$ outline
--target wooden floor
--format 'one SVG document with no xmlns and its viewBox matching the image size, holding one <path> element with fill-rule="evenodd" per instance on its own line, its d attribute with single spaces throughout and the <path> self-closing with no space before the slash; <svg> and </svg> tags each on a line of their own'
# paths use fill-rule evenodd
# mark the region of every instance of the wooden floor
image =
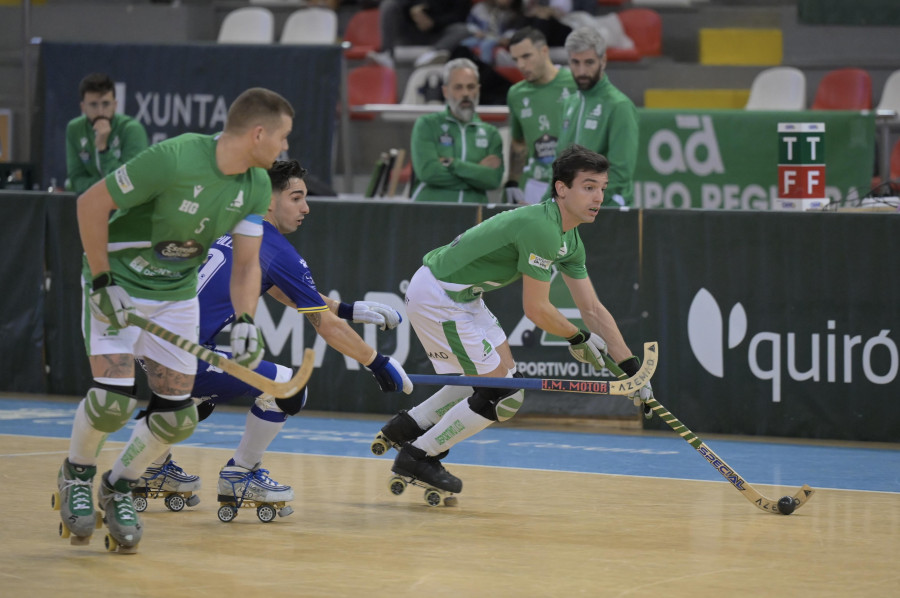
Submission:
<svg viewBox="0 0 900 598">
<path fill-rule="evenodd" d="M 804 507 L 789 517 L 766 514 L 752 506 L 727 484 L 463 466 L 448 467 L 466 481 L 457 507 L 427 507 L 419 490 L 396 497 L 387 492 L 388 460 L 270 454 L 266 463 L 275 478 L 296 488 L 295 514 L 264 525 L 249 508 L 228 524 L 218 521 L 213 487 L 218 470 L 231 451 L 179 447 L 179 464 L 205 478 L 201 504 L 174 514 L 155 499 L 144 514 L 145 534 L 136 556 L 105 553 L 102 530 L 97 530 L 90 546 L 73 546 L 58 536 L 59 514 L 50 508 L 50 498 L 69 440 L 0 435 L 0 517 L 0 596 L 184 596 L 189 598 L 239 596 L 415 596 L 420 598 L 487 596 L 696 597 L 737 595 L 752 596 L 897 596 L 900 579 L 896 562 L 900 549 L 900 494 L 819 490 Z M 102 452 L 100 466 L 107 469 L 122 446 L 114 442 Z M 769 496 L 781 496 L 783 489 L 759 486 Z"/>
</svg>

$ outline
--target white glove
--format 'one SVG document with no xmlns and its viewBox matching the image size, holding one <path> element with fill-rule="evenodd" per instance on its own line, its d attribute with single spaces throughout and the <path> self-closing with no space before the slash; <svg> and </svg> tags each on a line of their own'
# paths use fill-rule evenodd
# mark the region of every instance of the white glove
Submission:
<svg viewBox="0 0 900 598">
<path fill-rule="evenodd" d="M 647 401 L 654 398 L 652 388 L 649 381 L 637 391 L 630 395 L 629 395 L 632 399 L 635 406 L 640 406 Z"/>
<path fill-rule="evenodd" d="M 402 317 L 398 311 L 387 305 L 377 302 L 357 301 L 352 304 L 352 321 L 356 323 L 373 324 L 377 325 L 382 330 L 396 328 L 402 321 Z"/>
<path fill-rule="evenodd" d="M 617 364 L 624 374 L 620 379 L 635 376 L 638 372 L 640 368 L 640 360 L 635 355 Z M 654 398 L 653 391 L 649 380 L 645 385 L 638 390 L 628 396 L 632 399 L 635 406 L 640 406 L 647 401 Z"/>
<path fill-rule="evenodd" d="M 99 320 L 117 328 L 124 328 L 129 325 L 127 319 L 129 313 L 136 310 L 130 296 L 125 289 L 116 284 L 110 272 L 104 272 L 95 277 L 92 282 L 92 291 L 89 298 L 90 309 L 93 315 Z"/>
<path fill-rule="evenodd" d="M 376 353 L 375 359 L 367 366 L 372 372 L 382 391 L 387 392 L 392 392 L 401 390 L 406 394 L 410 394 L 413 390 L 413 384 L 408 377 L 401 364 L 391 357 Z"/>
<path fill-rule="evenodd" d="M 567 339 L 570 344 L 569 350 L 575 359 L 583 363 L 591 364 L 595 370 L 600 371 L 604 369 L 604 355 L 608 354 L 607 342 L 598 335 L 587 330 L 581 329 L 578 333 Z"/>
<path fill-rule="evenodd" d="M 262 360 L 265 345 L 261 333 L 254 323 L 252 317 L 245 313 L 240 316 L 231 327 L 230 340 L 234 360 L 241 365 L 250 369 L 255 369 Z"/>
</svg>

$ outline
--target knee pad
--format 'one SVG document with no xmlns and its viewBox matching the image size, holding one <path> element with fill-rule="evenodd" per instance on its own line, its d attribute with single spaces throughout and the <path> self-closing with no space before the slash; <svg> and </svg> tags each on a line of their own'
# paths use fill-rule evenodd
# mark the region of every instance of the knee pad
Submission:
<svg viewBox="0 0 900 598">
<path fill-rule="evenodd" d="M 174 444 L 182 441 L 191 436 L 198 423 L 198 409 L 191 398 L 181 399 L 165 399 L 153 393 L 146 411 L 142 413 L 147 419 L 147 425 L 155 437 L 166 444 Z"/>
<path fill-rule="evenodd" d="M 305 407 L 308 397 L 307 388 L 305 385 L 302 390 L 292 397 L 284 399 L 275 398 L 274 401 L 277 406 L 281 411 L 290 416 L 295 415 Z M 259 399 L 257 403 L 259 405 Z"/>
<path fill-rule="evenodd" d="M 470 408 L 476 413 L 490 420 L 501 422 L 511 419 L 520 408 L 524 400 L 524 390 L 475 387 L 475 393 L 468 400 Z"/>
<path fill-rule="evenodd" d="M 137 401 L 133 393 L 124 392 L 127 387 L 119 387 L 98 383 L 88 390 L 85 399 L 85 414 L 90 424 L 94 429 L 106 433 L 113 433 L 125 426 L 137 405 Z M 128 389 L 133 391 L 133 387 Z"/>
</svg>

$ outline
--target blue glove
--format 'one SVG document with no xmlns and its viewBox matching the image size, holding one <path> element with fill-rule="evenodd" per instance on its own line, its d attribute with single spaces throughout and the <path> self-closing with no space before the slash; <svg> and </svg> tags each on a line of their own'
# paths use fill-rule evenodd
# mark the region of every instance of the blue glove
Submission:
<svg viewBox="0 0 900 598">
<path fill-rule="evenodd" d="M 406 394 L 410 394 L 413 389 L 413 385 L 399 362 L 392 358 L 376 352 L 376 358 L 366 367 L 371 370 L 382 391 L 387 392 L 393 392 L 401 390 Z"/>
</svg>

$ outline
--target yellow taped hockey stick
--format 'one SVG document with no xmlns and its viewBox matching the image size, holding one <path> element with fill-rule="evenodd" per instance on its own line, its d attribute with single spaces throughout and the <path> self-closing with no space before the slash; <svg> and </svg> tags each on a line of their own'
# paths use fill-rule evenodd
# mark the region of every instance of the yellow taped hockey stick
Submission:
<svg viewBox="0 0 900 598">
<path fill-rule="evenodd" d="M 559 392 L 569 392 L 598 395 L 616 395 L 627 396 L 643 387 L 651 378 L 657 366 L 657 342 L 644 343 L 644 359 L 640 369 L 633 377 L 612 381 L 575 380 L 535 378 L 504 378 L 445 375 L 426 375 L 408 374 L 409 379 L 415 384 L 461 386 L 474 386 L 492 388 L 504 388 Z"/>
<path fill-rule="evenodd" d="M 814 492 L 810 486 L 804 485 L 792 496 L 786 496 L 778 500 L 769 499 L 760 493 L 722 459 L 695 434 L 654 398 L 644 402 L 644 408 L 652 410 L 702 456 L 730 483 L 749 501 L 761 510 L 774 514 L 781 514 L 788 515 L 807 502 Z M 616 376 L 622 376 L 626 375 L 610 357 L 604 357 L 608 369 Z"/>
<path fill-rule="evenodd" d="M 279 383 L 237 363 L 203 346 L 182 337 L 134 313 L 129 313 L 128 318 L 129 324 L 136 326 L 207 362 L 234 377 L 256 388 L 277 398 L 288 398 L 298 393 L 309 380 L 314 367 L 315 352 L 309 348 L 305 349 L 301 366 L 291 380 Z"/>
</svg>

